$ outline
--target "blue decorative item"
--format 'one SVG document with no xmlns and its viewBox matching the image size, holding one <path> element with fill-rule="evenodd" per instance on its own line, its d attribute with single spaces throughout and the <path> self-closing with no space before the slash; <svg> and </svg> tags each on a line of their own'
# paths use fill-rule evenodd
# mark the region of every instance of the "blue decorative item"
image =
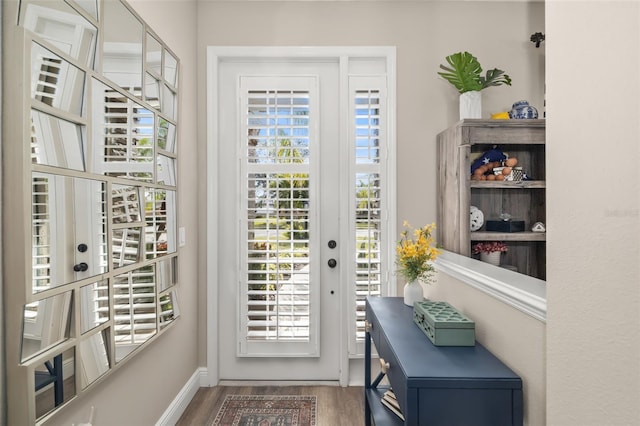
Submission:
<svg viewBox="0 0 640 426">
<path fill-rule="evenodd" d="M 509 111 L 509 117 L 512 119 L 538 119 L 538 112 L 536 108 L 530 105 L 528 101 L 524 100 L 513 103 L 511 111 Z"/>
<path fill-rule="evenodd" d="M 492 162 L 497 162 L 495 161 L 501 162 L 507 159 L 507 156 L 499 149 L 494 148 L 485 152 L 476 160 L 471 164 L 471 171 L 470 169 L 471 175 L 479 167 L 485 164 Z"/>
</svg>

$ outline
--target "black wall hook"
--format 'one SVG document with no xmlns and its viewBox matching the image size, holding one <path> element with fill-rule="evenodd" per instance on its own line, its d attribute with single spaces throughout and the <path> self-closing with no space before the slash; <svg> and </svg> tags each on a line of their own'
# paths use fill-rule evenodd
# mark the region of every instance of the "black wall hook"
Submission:
<svg viewBox="0 0 640 426">
<path fill-rule="evenodd" d="M 530 38 L 531 41 L 535 43 L 535 47 L 538 48 L 540 47 L 541 41 L 542 43 L 545 39 L 545 35 L 544 34 L 540 32 L 535 32 L 537 33 L 532 34 Z"/>
</svg>

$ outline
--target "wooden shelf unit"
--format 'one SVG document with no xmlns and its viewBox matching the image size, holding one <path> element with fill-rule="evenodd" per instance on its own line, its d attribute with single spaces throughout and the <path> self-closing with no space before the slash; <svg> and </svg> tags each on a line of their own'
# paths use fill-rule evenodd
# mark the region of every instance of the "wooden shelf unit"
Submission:
<svg viewBox="0 0 640 426">
<path fill-rule="evenodd" d="M 467 256 L 476 257 L 472 253 L 472 245 L 479 241 L 505 241 L 510 249 L 502 258 L 502 264 L 515 267 L 518 272 L 545 280 L 546 276 L 546 233 L 530 232 L 534 222 L 546 222 L 545 127 L 545 120 L 498 120 L 464 119 L 437 135 L 438 161 L 438 194 L 437 241 L 447 250 Z M 485 152 L 495 147 L 511 157 L 518 158 L 518 166 L 522 168 L 528 180 L 516 181 L 472 181 L 470 168 L 472 163 Z M 485 231 L 487 220 L 499 220 L 501 213 L 509 213 L 513 220 L 525 220 L 525 232 L 489 232 Z M 485 224 L 479 231 L 470 232 L 470 206 L 475 206 L 483 212 Z"/>
</svg>

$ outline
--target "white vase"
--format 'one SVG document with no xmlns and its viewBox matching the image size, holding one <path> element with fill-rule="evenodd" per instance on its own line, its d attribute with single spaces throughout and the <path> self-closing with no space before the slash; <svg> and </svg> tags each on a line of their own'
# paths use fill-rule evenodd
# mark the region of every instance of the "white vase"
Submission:
<svg viewBox="0 0 640 426">
<path fill-rule="evenodd" d="M 459 105 L 460 119 L 471 118 L 482 118 L 482 112 L 481 91 L 468 91 L 460 94 Z"/>
<path fill-rule="evenodd" d="M 497 252 L 492 252 L 488 253 L 482 252 L 480 257 L 483 262 L 486 262 L 496 266 L 500 266 L 501 252 L 499 251 L 495 251 Z"/>
<path fill-rule="evenodd" d="M 422 301 L 424 298 L 422 285 L 417 281 L 419 280 L 415 280 L 405 284 L 404 289 L 404 303 L 409 306 L 413 306 L 415 302 Z"/>
</svg>

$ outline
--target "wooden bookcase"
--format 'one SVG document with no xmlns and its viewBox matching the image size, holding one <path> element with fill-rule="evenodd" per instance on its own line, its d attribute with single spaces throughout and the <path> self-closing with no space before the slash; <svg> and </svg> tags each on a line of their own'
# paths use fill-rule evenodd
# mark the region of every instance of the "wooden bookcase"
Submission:
<svg viewBox="0 0 640 426">
<path fill-rule="evenodd" d="M 502 265 L 514 266 L 518 272 L 544 280 L 546 276 L 546 232 L 530 232 L 534 222 L 546 222 L 545 139 L 545 120 L 500 120 L 464 119 L 437 135 L 438 163 L 438 180 L 437 240 L 446 250 L 473 257 L 472 245 L 479 241 L 501 241 L 507 243 L 509 250 L 502 257 Z M 529 179 L 520 181 L 481 181 L 471 180 L 471 165 L 474 160 L 493 147 L 518 160 L 518 164 Z M 499 219 L 501 213 L 509 213 L 513 220 L 524 220 L 526 229 L 522 232 L 486 232 L 486 221 Z M 478 208 L 484 213 L 484 224 L 480 230 L 470 231 L 470 205 Z"/>
</svg>

